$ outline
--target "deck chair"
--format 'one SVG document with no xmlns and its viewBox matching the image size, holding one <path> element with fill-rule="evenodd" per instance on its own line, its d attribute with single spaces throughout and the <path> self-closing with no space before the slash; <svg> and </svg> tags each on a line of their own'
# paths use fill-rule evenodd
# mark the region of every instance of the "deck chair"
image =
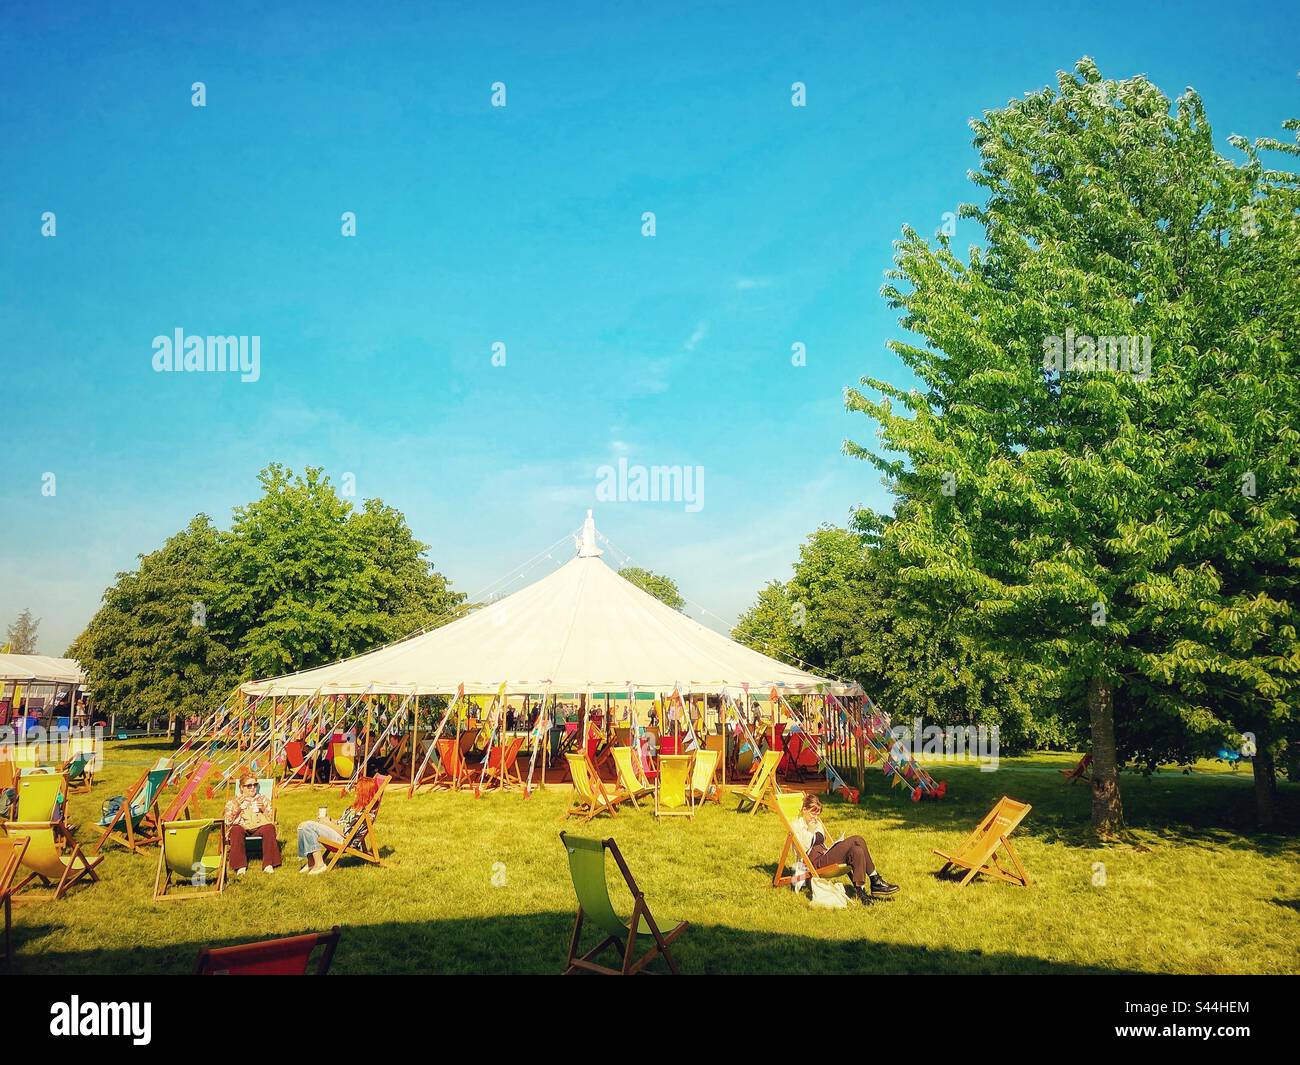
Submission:
<svg viewBox="0 0 1300 1065">
<path fill-rule="evenodd" d="M 67 778 L 61 773 L 23 773 L 19 779 L 17 815 L 15 820 L 30 823 L 62 820 L 66 801 L 67 789 Z"/>
<path fill-rule="evenodd" d="M 152 901 L 169 901 L 218 895 L 223 892 L 226 872 L 226 857 L 221 819 L 199 819 L 163 822 L 157 870 Z M 215 837 L 217 844 L 217 854 L 207 854 L 209 841 Z M 189 883 L 191 888 L 170 893 L 175 884 Z"/>
<path fill-rule="evenodd" d="M 102 817 L 97 824 L 103 831 L 93 850 L 97 855 L 108 841 L 120 843 L 132 853 L 142 846 L 158 842 L 158 805 L 163 785 L 170 774 L 170 768 L 156 768 L 145 772 L 132 787 L 117 810 Z"/>
<path fill-rule="evenodd" d="M 752 814 L 764 804 L 769 792 L 776 794 L 774 771 L 783 755 L 782 751 L 770 749 L 764 755 L 747 788 L 739 796 L 738 812 L 747 812 Z M 746 804 L 750 805 L 746 811 Z"/>
<path fill-rule="evenodd" d="M 638 799 L 653 793 L 654 789 L 644 777 L 638 773 L 632 758 L 632 748 L 628 746 L 614 746 L 612 752 L 620 793 L 636 807 L 639 808 Z"/>
<path fill-rule="evenodd" d="M 690 786 L 693 760 L 693 755 L 664 755 L 659 758 L 659 774 L 655 795 L 655 817 L 683 816 L 694 819 L 694 803 Z"/>
<path fill-rule="evenodd" d="M 21 772 L 34 770 L 40 768 L 41 764 L 38 745 L 25 743 L 12 747 L 13 760 L 17 769 Z"/>
<path fill-rule="evenodd" d="M 28 838 L 23 836 L 7 837 L 0 838 L 0 902 L 3 906 L 4 914 L 4 952 L 3 959 L 6 970 L 11 970 L 13 956 L 11 895 L 16 874 L 21 865 L 23 855 L 29 843 Z"/>
<path fill-rule="evenodd" d="M 1003 796 L 981 821 L 973 833 L 963 841 L 952 855 L 936 850 L 932 852 L 945 860 L 945 864 L 939 872 L 940 877 L 952 871 L 967 870 L 961 880 L 962 887 L 979 874 L 995 877 L 1020 886 L 1029 886 L 1030 880 L 1008 837 L 1031 810 L 1031 806 Z M 1003 850 L 1013 870 L 1004 869 L 998 859 L 999 849 Z"/>
<path fill-rule="evenodd" d="M 357 758 L 355 741 L 336 741 L 329 745 L 330 784 L 345 784 L 350 782 L 356 769 Z"/>
<path fill-rule="evenodd" d="M 721 790 L 716 781 L 720 752 L 714 749 L 704 749 L 696 752 L 690 787 L 693 798 L 697 805 L 707 800 L 721 804 Z"/>
<path fill-rule="evenodd" d="M 579 751 L 565 754 L 573 785 L 573 800 L 565 816 L 579 816 L 585 824 L 603 812 L 615 816 L 617 807 L 627 796 L 617 795 L 610 797 L 585 752 Z"/>
<path fill-rule="evenodd" d="M 1080 780 L 1091 782 L 1091 775 L 1092 753 L 1087 753 L 1082 756 L 1076 765 L 1069 769 L 1063 769 L 1059 771 L 1071 785 Z"/>
<path fill-rule="evenodd" d="M 684 921 L 665 934 L 661 932 L 645 900 L 613 839 L 597 840 L 569 836 L 561 831 L 560 836 L 568 854 L 570 873 L 578 904 L 578 909 L 569 947 L 564 975 L 570 975 L 580 970 L 609 975 L 632 975 L 638 973 L 656 957 L 662 956 L 673 974 L 680 972 L 668 947 L 689 926 Z M 631 919 L 626 924 L 616 915 L 609 896 L 605 858 L 606 850 L 612 855 L 634 901 Z M 605 937 L 587 953 L 579 954 L 581 931 L 588 921 Z M 615 969 L 599 964 L 594 959 L 610 946 L 617 948 L 622 956 L 621 968 Z M 639 958 L 635 957 L 637 935 L 650 937 L 652 941 L 647 952 Z"/>
<path fill-rule="evenodd" d="M 386 788 L 391 779 L 391 776 L 376 776 L 377 790 L 342 842 L 335 842 L 322 838 L 318 840 L 326 855 L 327 869 L 333 869 L 344 856 L 356 857 L 373 864 L 384 866 L 388 864 L 379 857 L 379 845 L 375 825 Z"/>
<path fill-rule="evenodd" d="M 504 747 L 498 743 L 489 753 L 487 765 L 483 772 L 482 785 L 483 790 L 494 785 L 504 788 L 513 785 L 524 785 L 516 764 L 517 759 L 524 742 L 524 736 L 515 736 Z"/>
<path fill-rule="evenodd" d="M 10 838 L 26 837 L 27 845 L 21 865 L 29 871 L 29 875 L 12 890 L 13 901 L 22 902 L 51 896 L 19 896 L 21 892 L 38 880 L 46 887 L 54 887 L 53 900 L 61 899 L 78 882 L 88 877 L 92 883 L 99 879 L 94 869 L 104 860 L 103 856 L 88 859 L 78 844 L 60 839 L 55 825 L 49 822 L 28 823 L 10 822 L 0 826 L 0 831 Z M 71 847 L 67 853 L 62 852 L 65 845 Z"/>
<path fill-rule="evenodd" d="M 12 749 L 7 747 L 0 747 L 0 790 L 15 788 L 19 777 L 19 770 L 12 756 Z"/>
<path fill-rule="evenodd" d="M 437 752 L 443 778 L 435 783 L 457 790 L 470 782 L 471 774 L 463 747 L 464 740 L 459 741 L 452 736 L 437 740 Z"/>
<path fill-rule="evenodd" d="M 315 758 L 309 759 L 306 744 L 300 740 L 287 741 L 284 747 L 284 761 L 281 773 L 281 781 L 287 784 L 300 783 L 315 784 Z"/>
<path fill-rule="evenodd" d="M 319 945 L 324 947 L 317 964 L 315 975 L 325 975 L 328 971 L 340 938 L 340 928 L 336 924 L 329 933 L 311 934 L 226 947 L 202 949 L 198 956 L 196 975 L 238 975 L 273 976 L 306 975 L 312 953 Z"/>
<path fill-rule="evenodd" d="M 69 793 L 85 793 L 91 791 L 93 786 L 93 773 L 91 767 L 92 755 L 85 752 L 79 752 L 71 756 L 60 768 L 59 772 L 66 776 Z"/>
<path fill-rule="evenodd" d="M 213 768 L 211 761 L 203 761 L 197 765 L 173 801 L 160 817 L 161 823 L 191 819 L 193 814 L 191 804 L 197 791 Z"/>
<path fill-rule="evenodd" d="M 800 816 L 804 795 L 798 791 L 785 794 L 776 796 L 768 802 L 778 814 L 786 831 L 786 837 L 773 879 L 773 887 L 785 887 L 805 880 L 809 877 L 828 878 L 846 874 L 851 870 L 847 864 L 835 864 L 817 867 L 794 833 L 792 822 Z M 804 869 L 803 875 L 786 875 L 785 871 L 792 849 Z"/>
</svg>

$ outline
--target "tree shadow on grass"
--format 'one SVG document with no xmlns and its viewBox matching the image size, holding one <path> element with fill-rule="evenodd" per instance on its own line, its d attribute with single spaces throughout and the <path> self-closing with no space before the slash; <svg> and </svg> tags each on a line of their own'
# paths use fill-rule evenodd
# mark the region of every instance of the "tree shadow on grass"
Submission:
<svg viewBox="0 0 1300 1065">
<path fill-rule="evenodd" d="M 1084 966 L 1003 952 L 963 951 L 881 942 L 865 936 L 835 939 L 751 931 L 715 924 L 692 924 L 670 948 L 683 974 L 865 974 L 958 973 L 1097 974 L 1129 971 L 1097 966 Z M 349 926 L 335 915 L 344 930 L 331 972 L 339 974 L 558 974 L 562 971 L 575 915 L 568 912 L 543 913 Z M 192 973 L 200 948 L 249 941 L 245 939 L 210 940 L 199 938 L 165 944 L 143 943 L 126 948 L 64 952 L 40 952 L 40 941 L 54 926 L 30 925 L 15 929 L 15 975 L 145 975 Z M 334 921 L 323 919 L 319 926 L 276 933 L 290 935 L 326 930 Z M 584 951 L 598 940 L 595 931 L 583 935 Z M 618 965 L 612 949 L 600 957 L 601 963 Z M 661 958 L 648 967 L 654 972 L 669 972 Z M 638 958 L 651 940 L 638 936 Z M 666 915 L 660 929 L 666 931 L 672 926 Z"/>
</svg>

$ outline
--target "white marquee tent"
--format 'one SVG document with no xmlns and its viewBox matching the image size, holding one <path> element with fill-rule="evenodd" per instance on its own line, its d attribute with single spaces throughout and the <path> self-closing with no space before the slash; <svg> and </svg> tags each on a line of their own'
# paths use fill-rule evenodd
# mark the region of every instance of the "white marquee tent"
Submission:
<svg viewBox="0 0 1300 1065">
<path fill-rule="evenodd" d="M 78 663 L 72 659 L 30 654 L 16 654 L 0 653 L 0 682 L 12 682 L 80 686 L 85 684 L 85 677 Z"/>
<path fill-rule="evenodd" d="M 350 659 L 279 678 L 248 682 L 241 689 L 249 696 L 300 696 L 342 694 L 446 695 L 463 686 L 466 694 L 495 694 L 504 681 L 507 694 L 643 691 L 694 693 L 738 692 L 745 686 L 758 695 L 775 686 L 785 694 L 822 693 L 851 696 L 862 691 L 857 685 L 819 677 L 752 650 L 683 615 L 618 575 L 601 559 L 589 511 L 577 556 L 549 575 L 515 593 L 444 626 Z"/>
</svg>

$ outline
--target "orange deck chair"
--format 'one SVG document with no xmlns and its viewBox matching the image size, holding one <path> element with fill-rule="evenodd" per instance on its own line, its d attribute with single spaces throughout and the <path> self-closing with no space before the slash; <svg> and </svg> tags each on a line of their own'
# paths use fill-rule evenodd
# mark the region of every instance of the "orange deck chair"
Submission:
<svg viewBox="0 0 1300 1065">
<path fill-rule="evenodd" d="M 1077 763 L 1070 769 L 1063 769 L 1059 771 L 1071 785 L 1080 780 L 1087 782 L 1091 780 L 1092 753 L 1088 753 L 1083 755 Z"/>
<path fill-rule="evenodd" d="M 517 759 L 524 742 L 524 736 L 515 736 L 504 747 L 499 744 L 493 747 L 488 756 L 488 762 L 482 780 L 483 791 L 494 785 L 504 788 L 515 785 L 522 786 L 523 781 L 516 764 Z"/>
<path fill-rule="evenodd" d="M 441 777 L 436 783 L 440 786 L 445 786 L 457 791 L 463 786 L 472 782 L 469 766 L 465 759 L 464 742 L 453 737 L 447 737 L 437 740 L 437 753 L 441 770 Z"/>
<path fill-rule="evenodd" d="M 311 934 L 226 947 L 202 949 L 198 956 L 196 975 L 306 975 L 312 954 L 319 945 L 324 947 L 317 964 L 315 975 L 325 975 L 328 971 L 340 938 L 340 928 L 336 924 L 329 933 Z"/>
<path fill-rule="evenodd" d="M 965 839 L 952 855 L 936 850 L 932 852 L 946 860 L 940 871 L 941 876 L 953 871 L 967 870 L 960 883 L 964 886 L 978 874 L 995 877 L 1020 886 L 1029 886 L 1030 880 L 1008 837 L 1031 810 L 1031 806 L 1003 796 L 981 821 L 973 833 Z M 1003 850 L 1012 870 L 1004 869 L 998 859 L 998 850 Z"/>
</svg>

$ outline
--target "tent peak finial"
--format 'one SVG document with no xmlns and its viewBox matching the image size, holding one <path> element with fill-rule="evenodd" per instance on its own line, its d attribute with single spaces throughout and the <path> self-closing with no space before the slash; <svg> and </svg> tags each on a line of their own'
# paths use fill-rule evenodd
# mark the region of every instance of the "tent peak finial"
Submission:
<svg viewBox="0 0 1300 1065">
<path fill-rule="evenodd" d="M 602 550 L 596 546 L 596 530 L 592 510 L 588 509 L 580 537 L 575 536 L 575 544 L 579 558 L 598 557 L 603 554 Z"/>
</svg>

